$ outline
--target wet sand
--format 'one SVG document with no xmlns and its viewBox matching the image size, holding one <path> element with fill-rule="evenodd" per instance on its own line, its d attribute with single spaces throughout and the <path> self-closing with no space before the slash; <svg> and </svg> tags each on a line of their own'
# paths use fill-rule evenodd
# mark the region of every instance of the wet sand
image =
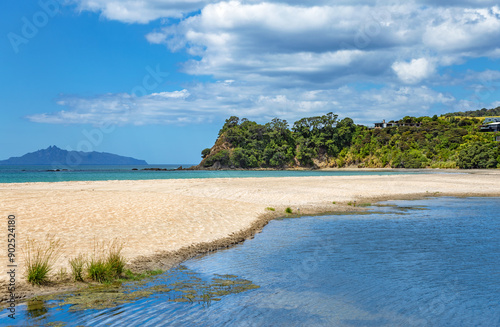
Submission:
<svg viewBox="0 0 500 327">
<path fill-rule="evenodd" d="M 367 176 L 337 176 L 262 178 L 239 178 L 127 181 L 105 181 L 38 183 L 0 184 L 0 216 L 5 217 L 1 234 L 0 261 L 3 267 L 7 267 L 7 215 L 16 215 L 16 233 L 18 273 L 23 271 L 22 247 L 27 239 L 43 240 L 48 232 L 55 235 L 64 245 L 63 254 L 55 269 L 65 268 L 69 271 L 68 259 L 80 253 L 91 254 L 95 241 L 107 241 L 117 238 L 125 242 L 123 253 L 129 262 L 129 266 L 136 270 L 165 268 L 194 254 L 226 246 L 249 237 L 274 217 L 283 216 L 286 207 L 292 208 L 295 214 L 299 208 L 301 214 L 354 210 L 347 202 L 352 201 L 359 203 L 390 199 L 407 199 L 428 196 L 500 196 L 500 170 L 476 171 L 472 174 L 434 174 Z M 7 281 L 6 273 L 0 275 L 0 281 Z M 267 207 L 276 208 L 273 213 Z M 18 274 L 18 283 L 22 280 Z"/>
</svg>

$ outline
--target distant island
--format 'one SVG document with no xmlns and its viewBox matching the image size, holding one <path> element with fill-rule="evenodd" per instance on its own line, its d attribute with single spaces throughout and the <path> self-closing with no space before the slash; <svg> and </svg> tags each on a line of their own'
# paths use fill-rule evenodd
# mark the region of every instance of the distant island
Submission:
<svg viewBox="0 0 500 327">
<path fill-rule="evenodd" d="M 69 151 L 61 149 L 56 146 L 51 146 L 46 149 L 39 150 L 34 152 L 28 153 L 20 157 L 12 157 L 6 160 L 0 161 L 0 165 L 41 165 L 64 166 L 93 165 L 148 165 L 146 161 L 104 152 L 91 152 Z"/>
<path fill-rule="evenodd" d="M 351 118 L 337 119 L 338 115 L 331 113 L 321 116 L 303 118 L 295 122 L 290 129 L 288 121 L 275 118 L 270 122 L 263 124 L 233 116 L 226 120 L 213 146 L 202 151 L 202 160 L 199 165 L 189 169 L 249 169 L 338 168 L 347 167 L 370 168 L 458 168 L 462 169 L 481 168 L 500 168 L 500 117 L 491 117 L 500 114 L 500 107 L 493 109 L 483 109 L 475 111 L 459 112 L 430 117 L 405 117 L 397 121 L 381 122 L 376 123 L 374 128 L 355 124 Z"/>
</svg>

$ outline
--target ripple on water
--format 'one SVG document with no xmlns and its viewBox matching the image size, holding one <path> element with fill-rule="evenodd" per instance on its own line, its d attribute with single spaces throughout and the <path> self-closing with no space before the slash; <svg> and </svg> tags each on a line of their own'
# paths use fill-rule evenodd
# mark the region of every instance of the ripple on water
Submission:
<svg viewBox="0 0 500 327">
<path fill-rule="evenodd" d="M 500 326 L 500 305 L 498 300 L 500 292 L 500 216 L 495 214 L 500 206 L 500 198 L 439 198 L 414 201 L 392 201 L 373 208 L 373 215 L 324 216 L 272 221 L 263 231 L 241 245 L 187 261 L 185 266 L 138 285 L 124 287 L 125 291 L 115 292 L 126 295 L 112 306 L 79 310 L 77 303 L 60 306 L 55 300 L 30 303 L 28 307 L 19 307 L 19 317 L 29 325 L 53 323 L 64 323 L 68 325 L 113 326 L 318 326 Z M 109 302 L 94 295 L 93 300 L 101 299 L 101 305 Z"/>
</svg>

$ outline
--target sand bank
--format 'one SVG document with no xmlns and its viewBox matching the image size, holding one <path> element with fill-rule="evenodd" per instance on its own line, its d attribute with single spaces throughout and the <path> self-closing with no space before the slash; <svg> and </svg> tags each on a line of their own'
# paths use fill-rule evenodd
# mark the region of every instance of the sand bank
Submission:
<svg viewBox="0 0 500 327">
<path fill-rule="evenodd" d="M 126 242 L 123 253 L 133 268 L 139 269 L 165 268 L 172 264 L 172 259 L 181 260 L 211 244 L 215 248 L 244 239 L 263 226 L 272 216 L 281 215 L 286 207 L 290 207 L 295 211 L 300 208 L 300 214 L 352 210 L 350 206 L 345 205 L 348 201 L 371 202 L 375 200 L 413 198 L 436 195 L 471 196 L 500 196 L 500 171 L 477 171 L 472 174 L 424 174 L 412 175 L 255 178 L 236 178 L 132 181 L 107 181 L 0 184 L 0 216 L 5 218 L 1 228 L 1 242 L 0 261 L 3 267 L 7 267 L 7 215 L 16 215 L 16 232 L 18 272 L 23 272 L 22 247 L 27 238 L 41 240 L 49 232 L 61 239 L 65 246 L 62 257 L 56 268 L 65 267 L 69 271 L 68 258 L 92 251 L 94 242 L 119 238 Z M 0 281 L 7 281 L 7 274 L 0 274 Z M 268 212 L 267 207 L 277 208 L 275 213 Z M 202 247 L 193 245 L 204 243 Z"/>
</svg>

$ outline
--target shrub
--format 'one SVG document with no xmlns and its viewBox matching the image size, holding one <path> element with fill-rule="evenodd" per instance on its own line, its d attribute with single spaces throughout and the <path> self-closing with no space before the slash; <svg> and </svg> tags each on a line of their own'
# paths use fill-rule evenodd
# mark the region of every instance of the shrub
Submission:
<svg viewBox="0 0 500 327">
<path fill-rule="evenodd" d="M 457 163 L 454 161 L 447 161 L 445 162 L 437 162 L 432 164 L 431 167 L 432 168 L 449 169 L 458 168 Z"/>
<path fill-rule="evenodd" d="M 290 214 L 292 213 L 292 209 L 289 207 L 288 206 L 285 210 L 285 213 Z"/>
<path fill-rule="evenodd" d="M 412 169 L 420 168 L 424 168 L 427 164 L 427 160 L 426 156 L 421 153 L 421 151 L 415 150 L 411 150 L 411 151 L 404 153 L 401 158 L 401 167 L 404 168 L 414 168 Z"/>
<path fill-rule="evenodd" d="M 484 144 L 480 142 L 476 142 L 474 143 L 468 144 L 462 148 L 459 154 L 458 159 L 457 165 L 463 169 L 486 168 L 495 168 L 498 163 L 497 158 L 500 153 L 499 147 L 495 144 L 489 143 Z"/>
<path fill-rule="evenodd" d="M 36 240 L 28 239 L 24 253 L 25 257 L 26 277 L 28 282 L 33 285 L 40 285 L 45 283 L 49 280 L 48 275 L 52 270 L 55 263 L 61 254 L 62 245 L 59 239 L 55 239 L 49 234 L 44 242 L 38 243 Z"/>
<path fill-rule="evenodd" d="M 227 166 L 229 164 L 230 160 L 230 154 L 228 150 L 221 150 L 215 154 L 207 157 L 206 162 L 205 160 L 204 166 L 207 167 L 211 166 L 218 162 L 223 166 Z"/>
</svg>

